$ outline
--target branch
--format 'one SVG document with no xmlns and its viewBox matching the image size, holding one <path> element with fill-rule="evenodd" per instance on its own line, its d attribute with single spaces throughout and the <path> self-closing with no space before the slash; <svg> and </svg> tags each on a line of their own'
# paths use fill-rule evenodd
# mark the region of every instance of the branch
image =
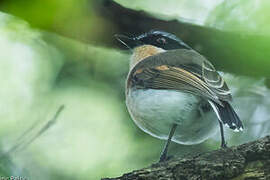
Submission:
<svg viewBox="0 0 270 180">
<path fill-rule="evenodd" d="M 21 136 L 17 139 L 15 144 L 6 152 L 2 154 L 0 154 L 0 160 L 3 160 L 1 159 L 6 157 L 6 156 L 11 154 L 19 150 L 21 150 L 27 147 L 38 138 L 54 125 L 57 121 L 57 119 L 64 108 L 64 105 L 61 105 L 57 110 L 53 118 L 46 122 L 47 123 L 40 128 L 37 127 L 40 126 L 41 122 L 41 120 L 34 122 L 29 128 L 25 130 Z M 38 130 L 37 131 L 37 132 L 34 131 Z"/>
<path fill-rule="evenodd" d="M 102 180 L 157 180 L 166 179 L 170 180 L 179 179 L 195 179 L 220 180 L 224 179 L 225 180 L 232 179 L 236 180 L 251 179 L 270 179 L 270 135 L 256 141 L 233 147 L 225 149 L 221 149 L 206 153 L 184 158 L 179 158 L 173 159 L 167 162 L 154 164 L 152 166 L 131 172 L 123 175 L 123 176 L 115 178 L 106 178 Z"/>
</svg>

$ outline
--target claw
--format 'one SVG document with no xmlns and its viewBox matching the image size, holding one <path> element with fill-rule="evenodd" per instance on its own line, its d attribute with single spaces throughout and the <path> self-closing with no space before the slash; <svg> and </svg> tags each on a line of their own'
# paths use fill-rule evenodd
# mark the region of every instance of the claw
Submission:
<svg viewBox="0 0 270 180">
<path fill-rule="evenodd" d="M 168 156 L 164 156 L 166 157 L 162 156 L 160 158 L 159 163 L 162 162 L 168 161 L 174 158 L 174 156 L 172 155 Z"/>
<path fill-rule="evenodd" d="M 222 143 L 221 146 L 221 148 L 227 148 L 227 144 L 226 143 Z"/>
</svg>

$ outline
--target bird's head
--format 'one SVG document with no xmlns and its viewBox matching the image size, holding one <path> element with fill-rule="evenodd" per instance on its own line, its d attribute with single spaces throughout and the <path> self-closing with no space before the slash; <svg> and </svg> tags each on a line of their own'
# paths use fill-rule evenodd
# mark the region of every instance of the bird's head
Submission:
<svg viewBox="0 0 270 180">
<path fill-rule="evenodd" d="M 181 49 L 191 49 L 188 45 L 184 43 L 181 39 L 170 33 L 162 31 L 156 30 L 152 30 L 148 32 L 137 36 L 130 37 L 123 35 L 115 35 L 116 38 L 127 47 L 131 49 L 137 48 L 137 47 L 145 45 L 149 45 L 154 46 L 160 48 L 164 50 Z"/>
<path fill-rule="evenodd" d="M 162 31 L 154 30 L 150 31 L 137 36 L 130 37 L 123 35 L 115 35 L 115 36 L 120 42 L 133 51 L 133 54 L 131 58 L 130 64 L 130 68 L 131 68 L 138 62 L 150 56 L 167 51 L 167 50 L 180 49 L 191 49 L 188 45 L 184 43 L 181 39 L 170 33 L 169 33 Z"/>
</svg>

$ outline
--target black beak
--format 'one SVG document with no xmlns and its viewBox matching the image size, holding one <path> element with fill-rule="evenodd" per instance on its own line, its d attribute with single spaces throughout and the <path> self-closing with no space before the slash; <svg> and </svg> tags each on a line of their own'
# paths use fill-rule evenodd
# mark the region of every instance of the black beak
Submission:
<svg viewBox="0 0 270 180">
<path fill-rule="evenodd" d="M 141 41 L 138 40 L 134 38 L 130 38 L 130 37 L 123 35 L 119 35 L 117 34 L 113 36 L 120 42 L 126 46 L 127 48 L 132 49 L 138 46 L 142 45 Z"/>
</svg>

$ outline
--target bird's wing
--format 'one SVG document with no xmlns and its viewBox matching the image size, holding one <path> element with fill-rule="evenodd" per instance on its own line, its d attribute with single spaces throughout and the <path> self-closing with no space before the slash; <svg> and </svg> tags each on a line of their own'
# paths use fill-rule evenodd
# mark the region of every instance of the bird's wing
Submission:
<svg viewBox="0 0 270 180">
<path fill-rule="evenodd" d="M 221 105 L 223 105 L 221 101 L 231 101 L 231 95 L 229 90 L 225 82 L 215 69 L 213 65 L 207 60 L 203 56 L 192 50 L 188 50 L 180 49 L 178 50 L 173 50 L 169 51 L 153 56 L 147 58 L 140 62 L 136 64 L 130 72 L 128 77 L 127 86 L 133 86 L 137 88 L 167 89 L 177 90 L 191 93 L 213 101 Z"/>
</svg>

